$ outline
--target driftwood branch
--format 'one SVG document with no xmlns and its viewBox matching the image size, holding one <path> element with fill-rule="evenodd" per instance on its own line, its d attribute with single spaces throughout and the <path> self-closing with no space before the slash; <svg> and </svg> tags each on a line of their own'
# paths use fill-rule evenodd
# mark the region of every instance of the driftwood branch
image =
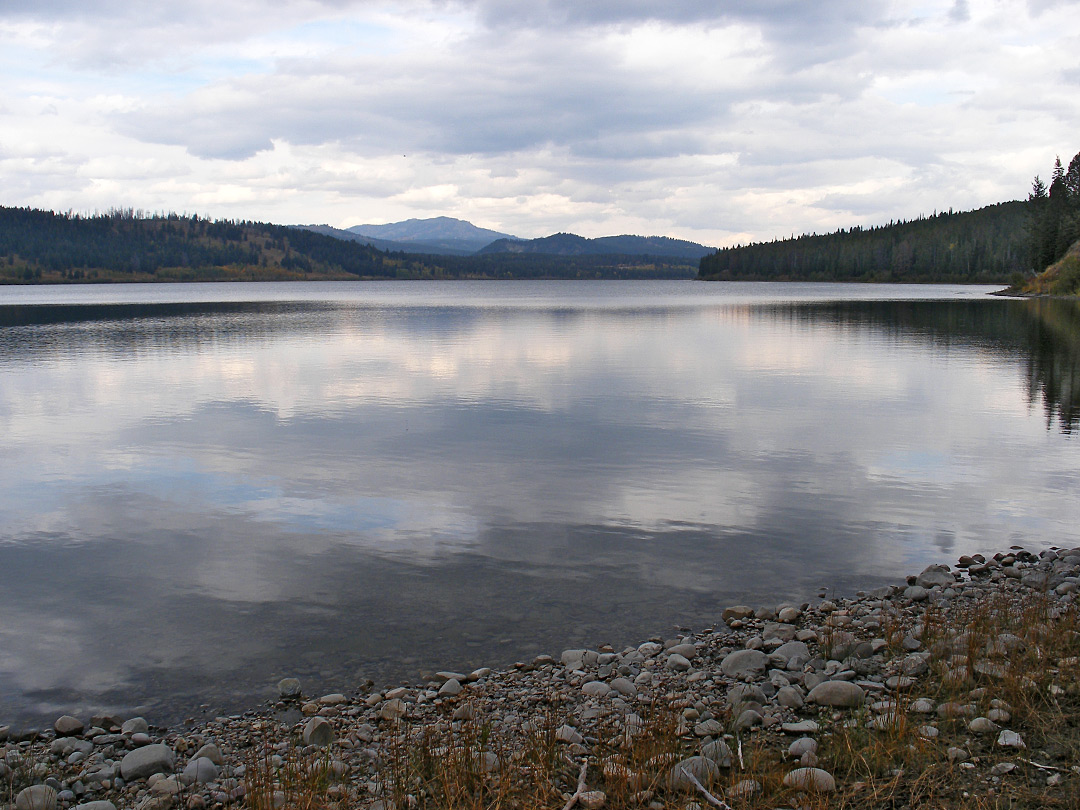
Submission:
<svg viewBox="0 0 1080 810">
<path fill-rule="evenodd" d="M 737 739 L 737 752 L 740 768 L 740 770 L 745 770 L 745 766 L 743 758 L 742 745 L 741 737 Z"/>
<path fill-rule="evenodd" d="M 575 793 L 568 799 L 562 810 L 570 810 L 585 791 L 586 781 L 586 776 L 588 765 L 588 756 L 582 762 Z"/>
<path fill-rule="evenodd" d="M 1040 764 L 1029 759 L 1018 757 L 1021 761 L 1040 769 L 1066 773 L 1072 773 L 1069 769 Z"/>
<path fill-rule="evenodd" d="M 716 797 L 708 791 L 692 773 L 685 768 L 680 768 L 682 775 L 688 779 L 706 799 L 708 802 L 721 810 L 733 810 L 730 805 Z"/>
</svg>

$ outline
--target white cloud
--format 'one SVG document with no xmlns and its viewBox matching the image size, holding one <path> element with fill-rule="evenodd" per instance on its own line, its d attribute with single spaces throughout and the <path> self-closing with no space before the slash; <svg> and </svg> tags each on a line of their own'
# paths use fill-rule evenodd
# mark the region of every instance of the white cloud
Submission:
<svg viewBox="0 0 1080 810">
<path fill-rule="evenodd" d="M 82 210 L 119 205 L 291 222 L 353 223 L 448 214 L 528 237 L 564 230 L 591 236 L 622 232 L 661 233 L 717 244 L 908 217 L 946 207 L 968 208 L 1024 195 L 1031 175 L 1046 172 L 1053 155 L 1075 153 L 1080 104 L 1075 88 L 1080 17 L 1053 3 L 1021 0 L 806 4 L 792 0 L 729 2 L 428 2 L 405 0 L 146 4 L 13 1 L 0 10 L 0 182 L 8 193 L 2 203 Z"/>
</svg>

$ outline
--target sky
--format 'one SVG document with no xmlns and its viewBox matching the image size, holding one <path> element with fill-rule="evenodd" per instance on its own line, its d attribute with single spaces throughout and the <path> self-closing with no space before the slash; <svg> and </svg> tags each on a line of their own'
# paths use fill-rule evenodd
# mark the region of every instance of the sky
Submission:
<svg viewBox="0 0 1080 810">
<path fill-rule="evenodd" d="M 566 230 L 589 237 L 626 233 L 673 236 L 718 246 L 909 218 L 951 208 L 963 210 L 1025 196 L 1035 173 L 1047 178 L 1057 154 L 1065 163 L 1080 150 L 1080 0 L 821 0 L 387 0 L 186 0 L 180 3 L 132 3 L 121 0 L 0 0 L 0 204 L 92 213 L 118 207 L 295 224 L 355 225 L 448 215 L 527 239 Z"/>
</svg>

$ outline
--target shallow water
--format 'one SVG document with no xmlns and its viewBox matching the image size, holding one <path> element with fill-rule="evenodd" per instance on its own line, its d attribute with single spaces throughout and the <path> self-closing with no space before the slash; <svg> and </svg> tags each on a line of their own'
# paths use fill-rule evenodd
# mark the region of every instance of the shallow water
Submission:
<svg viewBox="0 0 1080 810">
<path fill-rule="evenodd" d="M 74 709 L 142 710 L 157 722 L 251 706 L 285 675 L 298 675 L 310 692 L 354 689 L 362 680 L 416 679 L 425 670 L 504 664 L 575 645 L 624 644 L 714 623 L 725 605 L 809 598 L 820 586 L 846 591 L 879 584 L 964 553 L 1078 544 L 1080 453 L 1073 431 L 1080 411 L 1080 310 L 1074 302 L 1000 300 L 972 287 L 594 282 L 339 283 L 0 288 L 0 721 L 35 722 Z"/>
</svg>

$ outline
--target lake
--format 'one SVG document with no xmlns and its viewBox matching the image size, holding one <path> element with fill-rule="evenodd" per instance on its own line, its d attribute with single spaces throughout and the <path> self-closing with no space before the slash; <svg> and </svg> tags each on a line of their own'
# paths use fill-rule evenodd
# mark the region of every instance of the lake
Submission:
<svg viewBox="0 0 1080 810">
<path fill-rule="evenodd" d="M 0 722 L 35 723 L 69 711 L 139 711 L 160 724 L 247 708 L 272 695 L 279 678 L 296 675 L 313 695 L 418 677 L 433 670 L 500 666 L 581 645 L 625 645 L 715 624 L 729 603 L 768 604 L 879 586 L 964 553 L 1080 545 L 1080 309 L 1076 302 L 1000 299 L 986 287 L 554 281 L 139 285 L 0 288 Z"/>
</svg>

